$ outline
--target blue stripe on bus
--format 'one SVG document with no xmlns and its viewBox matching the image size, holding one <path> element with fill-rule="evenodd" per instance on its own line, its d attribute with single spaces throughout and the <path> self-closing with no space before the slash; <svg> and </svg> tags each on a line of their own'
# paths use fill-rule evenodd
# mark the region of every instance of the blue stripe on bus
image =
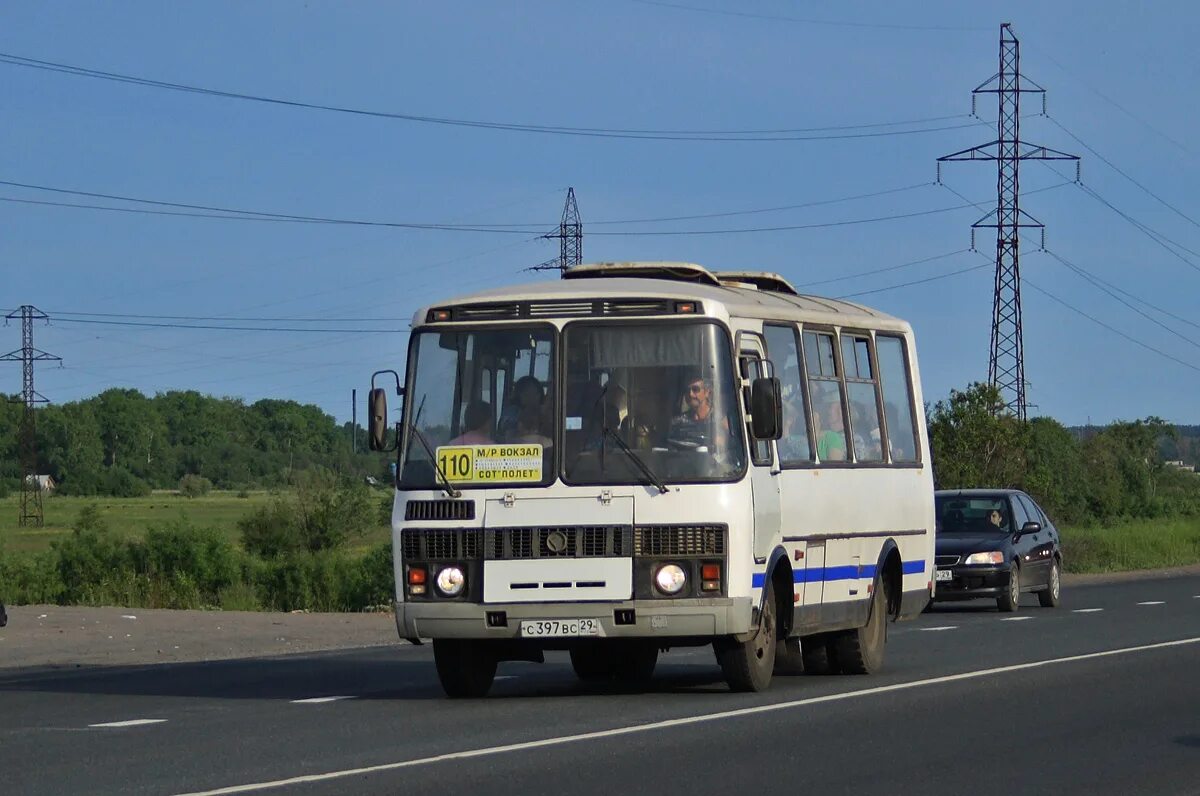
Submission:
<svg viewBox="0 0 1200 796">
<path fill-rule="evenodd" d="M 852 580 L 873 579 L 876 571 L 876 565 L 865 565 L 860 567 L 852 566 L 837 566 L 833 567 L 793 570 L 793 583 L 827 582 L 842 580 Z M 924 560 L 902 562 L 902 571 L 904 575 L 924 573 L 926 564 Z M 752 577 L 752 588 L 762 588 L 765 582 L 765 573 L 755 573 Z"/>
</svg>

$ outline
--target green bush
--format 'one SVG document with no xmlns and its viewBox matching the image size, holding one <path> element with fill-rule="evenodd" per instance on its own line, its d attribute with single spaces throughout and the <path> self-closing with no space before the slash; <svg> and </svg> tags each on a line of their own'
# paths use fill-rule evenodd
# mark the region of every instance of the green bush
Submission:
<svg viewBox="0 0 1200 796">
<path fill-rule="evenodd" d="M 61 590 L 56 601 L 65 604 L 93 604 L 101 597 L 103 586 L 117 580 L 125 581 L 124 575 L 133 571 L 133 563 L 128 544 L 114 535 L 104 521 L 97 506 L 91 503 L 82 509 L 74 524 L 71 535 L 63 540 L 54 542 L 51 546 Z"/>
<path fill-rule="evenodd" d="M 143 542 L 132 544 L 138 573 L 145 576 L 155 593 L 155 602 L 164 607 L 194 608 L 220 604 L 220 591 L 239 581 L 240 571 L 237 550 L 215 530 L 195 527 L 184 519 L 167 526 L 149 529 Z"/>
<path fill-rule="evenodd" d="M 178 490 L 184 497 L 193 498 L 203 496 L 208 494 L 212 488 L 212 483 L 208 478 L 190 473 L 185 475 L 178 481 Z"/>
<path fill-rule="evenodd" d="M 301 538 L 294 508 L 283 497 L 275 497 L 268 504 L 259 507 L 238 521 L 242 547 L 248 552 L 264 558 L 271 558 L 299 550 L 301 546 Z"/>
<path fill-rule="evenodd" d="M 144 497 L 151 493 L 150 485 L 123 467 L 115 467 L 106 471 L 102 479 L 100 494 L 116 497 Z"/>
</svg>

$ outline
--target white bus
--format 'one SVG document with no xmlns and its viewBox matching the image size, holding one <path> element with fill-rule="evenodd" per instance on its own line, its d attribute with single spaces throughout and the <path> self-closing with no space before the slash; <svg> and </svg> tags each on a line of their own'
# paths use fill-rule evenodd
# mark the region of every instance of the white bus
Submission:
<svg viewBox="0 0 1200 796">
<path fill-rule="evenodd" d="M 371 385 L 371 447 L 382 449 L 389 439 L 385 391 L 374 380 L 390 372 L 402 397 L 393 525 L 397 628 L 402 639 L 432 639 L 436 670 L 450 697 L 486 695 L 500 660 L 541 661 L 546 650 L 568 650 L 574 670 L 583 679 L 643 681 L 652 675 L 660 650 L 687 645 L 711 645 L 731 689 L 756 691 L 768 687 L 773 673 L 807 671 L 869 673 L 880 669 L 888 621 L 919 615 L 932 595 L 935 499 L 912 328 L 906 322 L 849 302 L 800 295 L 779 275 L 746 272 L 713 272 L 691 263 L 603 263 L 566 270 L 561 281 L 478 292 L 418 311 L 411 335 L 404 386 L 391 371 L 378 372 Z"/>
</svg>

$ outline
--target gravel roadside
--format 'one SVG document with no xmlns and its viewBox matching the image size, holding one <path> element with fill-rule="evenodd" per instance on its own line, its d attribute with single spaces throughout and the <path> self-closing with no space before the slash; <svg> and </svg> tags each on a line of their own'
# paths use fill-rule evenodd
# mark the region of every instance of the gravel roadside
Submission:
<svg viewBox="0 0 1200 796">
<path fill-rule="evenodd" d="M 202 611 L 101 607 L 11 606 L 8 626 L 0 629 L 0 675 L 20 669 L 68 669 L 89 666 L 122 666 L 269 656 L 300 652 L 400 644 L 391 613 L 290 613 Z M 1200 574 L 1200 565 L 1168 569 L 1096 574 L 1064 574 L 1064 587 Z"/>
</svg>

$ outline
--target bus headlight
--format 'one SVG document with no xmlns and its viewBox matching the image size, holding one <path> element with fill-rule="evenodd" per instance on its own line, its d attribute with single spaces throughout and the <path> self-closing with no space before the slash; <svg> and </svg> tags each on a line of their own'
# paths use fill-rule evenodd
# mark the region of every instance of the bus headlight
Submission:
<svg viewBox="0 0 1200 796">
<path fill-rule="evenodd" d="M 684 587 L 686 583 L 686 574 L 682 567 L 676 564 L 666 564 L 658 568 L 655 574 L 655 583 L 660 592 L 666 595 L 674 595 L 679 593 Z"/>
<path fill-rule="evenodd" d="M 436 580 L 436 584 L 439 592 L 443 595 L 449 597 L 455 597 L 462 593 L 465 585 L 465 576 L 461 568 L 457 566 L 448 566 L 441 569 L 438 573 Z"/>
</svg>

